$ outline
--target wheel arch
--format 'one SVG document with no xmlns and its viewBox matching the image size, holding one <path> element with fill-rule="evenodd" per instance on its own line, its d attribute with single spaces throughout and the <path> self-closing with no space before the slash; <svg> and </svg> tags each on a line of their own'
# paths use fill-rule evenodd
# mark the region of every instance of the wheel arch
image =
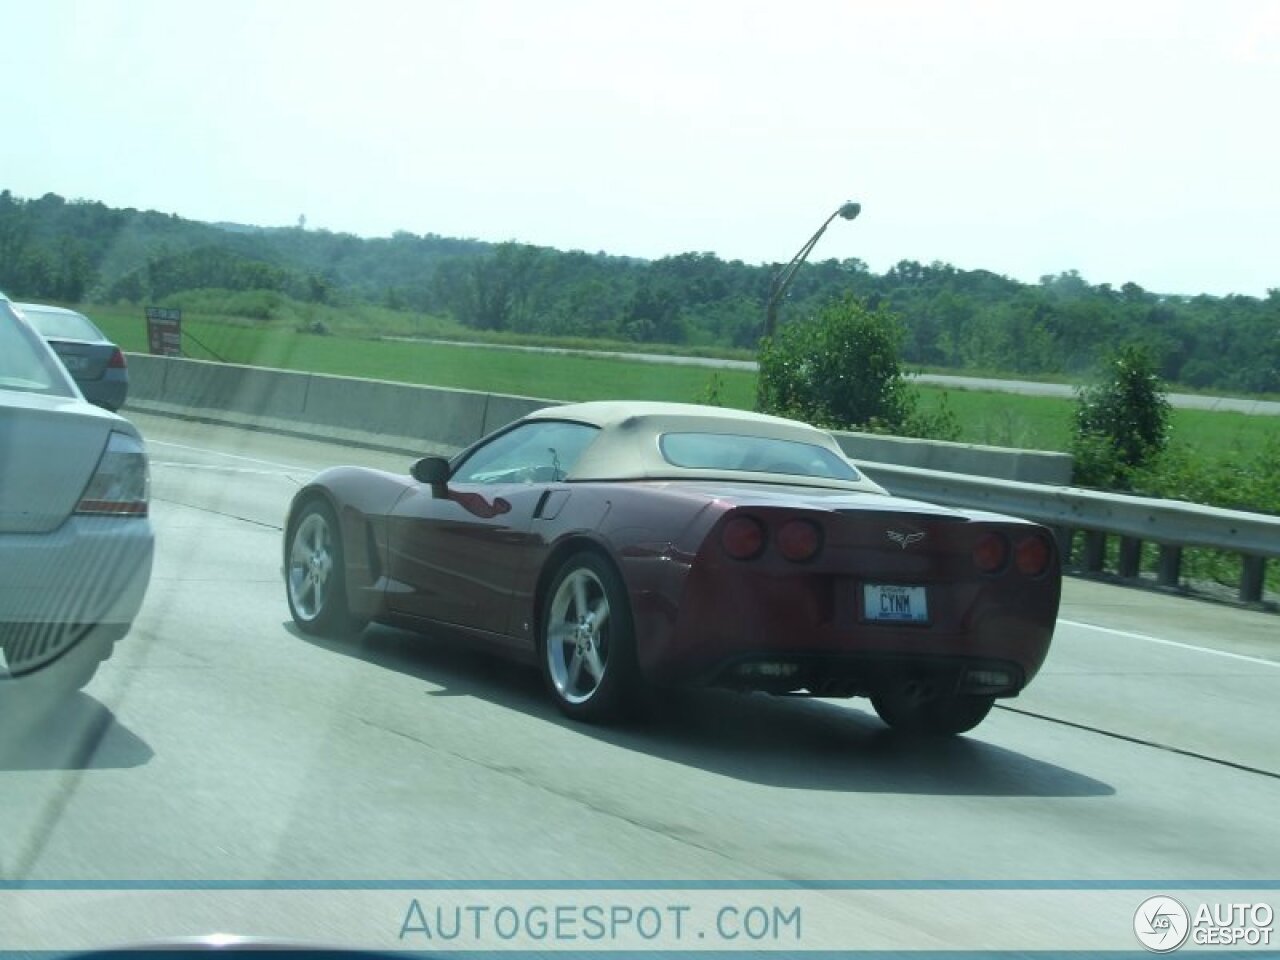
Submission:
<svg viewBox="0 0 1280 960">
<path fill-rule="evenodd" d="M 368 619 L 377 619 L 383 612 L 382 579 L 386 573 L 387 559 L 385 555 L 385 530 L 377 518 L 353 503 L 344 500 L 325 486 L 314 484 L 299 492 L 290 510 L 284 540 L 283 566 L 287 571 L 291 536 L 296 517 L 310 505 L 318 502 L 326 505 L 334 517 L 342 558 L 341 582 L 351 611 Z"/>
<path fill-rule="evenodd" d="M 533 620 L 535 641 L 540 648 L 543 641 L 543 618 L 548 591 L 552 580 L 569 557 L 575 554 L 589 552 L 599 557 L 612 568 L 624 587 L 624 594 L 630 606 L 630 597 L 626 590 L 626 580 L 619 564 L 608 547 L 595 538 L 585 533 L 574 533 L 557 542 L 545 559 L 537 577 L 533 594 Z M 628 609 L 628 616 L 634 620 L 633 612 Z"/>
<path fill-rule="evenodd" d="M 292 537 L 295 525 L 301 513 L 311 504 L 318 501 L 324 503 L 338 521 L 338 534 L 342 537 L 342 529 L 340 508 L 332 492 L 322 485 L 312 483 L 302 488 L 294 497 L 287 512 L 282 540 L 282 570 L 287 571 Z M 345 542 L 341 545 L 345 548 Z"/>
</svg>

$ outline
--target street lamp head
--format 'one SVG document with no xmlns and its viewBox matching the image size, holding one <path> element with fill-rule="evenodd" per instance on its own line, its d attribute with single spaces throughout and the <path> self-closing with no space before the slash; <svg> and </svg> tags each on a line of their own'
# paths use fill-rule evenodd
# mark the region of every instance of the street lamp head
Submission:
<svg viewBox="0 0 1280 960">
<path fill-rule="evenodd" d="M 778 304 L 784 296 L 796 272 L 833 220 L 838 216 L 846 220 L 853 220 L 861 213 L 861 204 L 848 200 L 826 219 L 810 239 L 790 261 L 775 274 L 766 306 L 766 316 L 763 333 L 764 338 L 772 337 L 776 328 L 776 316 Z"/>
</svg>

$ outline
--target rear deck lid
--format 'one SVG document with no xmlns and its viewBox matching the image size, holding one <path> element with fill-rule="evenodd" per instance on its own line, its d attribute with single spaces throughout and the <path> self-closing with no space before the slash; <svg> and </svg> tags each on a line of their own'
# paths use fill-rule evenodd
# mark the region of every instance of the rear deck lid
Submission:
<svg viewBox="0 0 1280 960">
<path fill-rule="evenodd" d="M 129 423 L 78 398 L 67 398 L 0 389 L 0 533 L 39 533 L 57 529 L 73 511 L 96 468 L 112 430 L 136 433 Z"/>
<path fill-rule="evenodd" d="M 88 381 L 101 379 L 115 351 L 114 345 L 106 342 L 91 342 L 50 339 L 49 344 L 73 378 L 80 381 Z"/>
</svg>

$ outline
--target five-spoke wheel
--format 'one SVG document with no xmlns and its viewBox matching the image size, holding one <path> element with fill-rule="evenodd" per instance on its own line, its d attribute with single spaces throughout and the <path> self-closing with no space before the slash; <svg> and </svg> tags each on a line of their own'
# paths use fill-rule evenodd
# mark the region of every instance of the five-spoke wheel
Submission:
<svg viewBox="0 0 1280 960">
<path fill-rule="evenodd" d="M 548 688 L 562 710 L 574 718 L 593 721 L 614 718 L 630 705 L 636 682 L 634 635 L 625 591 L 614 568 L 597 554 L 586 552 L 569 557 L 552 580 L 544 599 L 541 638 L 541 661 Z"/>
<path fill-rule="evenodd" d="M 336 519 L 330 507 L 323 501 L 313 500 L 300 510 L 293 522 L 288 543 L 286 576 L 288 601 L 295 624 L 305 632 L 313 634 L 344 634 L 357 629 L 361 624 L 350 615 L 343 573 L 342 546 Z"/>
</svg>

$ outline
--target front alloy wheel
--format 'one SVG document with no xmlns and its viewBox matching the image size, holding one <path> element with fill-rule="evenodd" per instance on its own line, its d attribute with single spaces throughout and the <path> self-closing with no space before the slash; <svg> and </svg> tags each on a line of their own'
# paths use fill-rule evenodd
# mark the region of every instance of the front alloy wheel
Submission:
<svg viewBox="0 0 1280 960">
<path fill-rule="evenodd" d="M 300 512 L 292 525 L 287 557 L 286 581 L 289 606 L 295 624 L 304 632 L 317 635 L 337 635 L 350 632 L 361 625 L 350 616 L 344 580 L 342 547 L 336 519 L 327 503 L 317 500 L 306 505 Z"/>
<path fill-rule="evenodd" d="M 594 553 L 582 553 L 568 559 L 551 582 L 544 608 L 541 660 L 546 683 L 561 710 L 575 719 L 594 721 L 614 718 L 627 709 L 635 686 L 634 644 L 633 629 L 622 582 L 610 564 Z"/>
</svg>

